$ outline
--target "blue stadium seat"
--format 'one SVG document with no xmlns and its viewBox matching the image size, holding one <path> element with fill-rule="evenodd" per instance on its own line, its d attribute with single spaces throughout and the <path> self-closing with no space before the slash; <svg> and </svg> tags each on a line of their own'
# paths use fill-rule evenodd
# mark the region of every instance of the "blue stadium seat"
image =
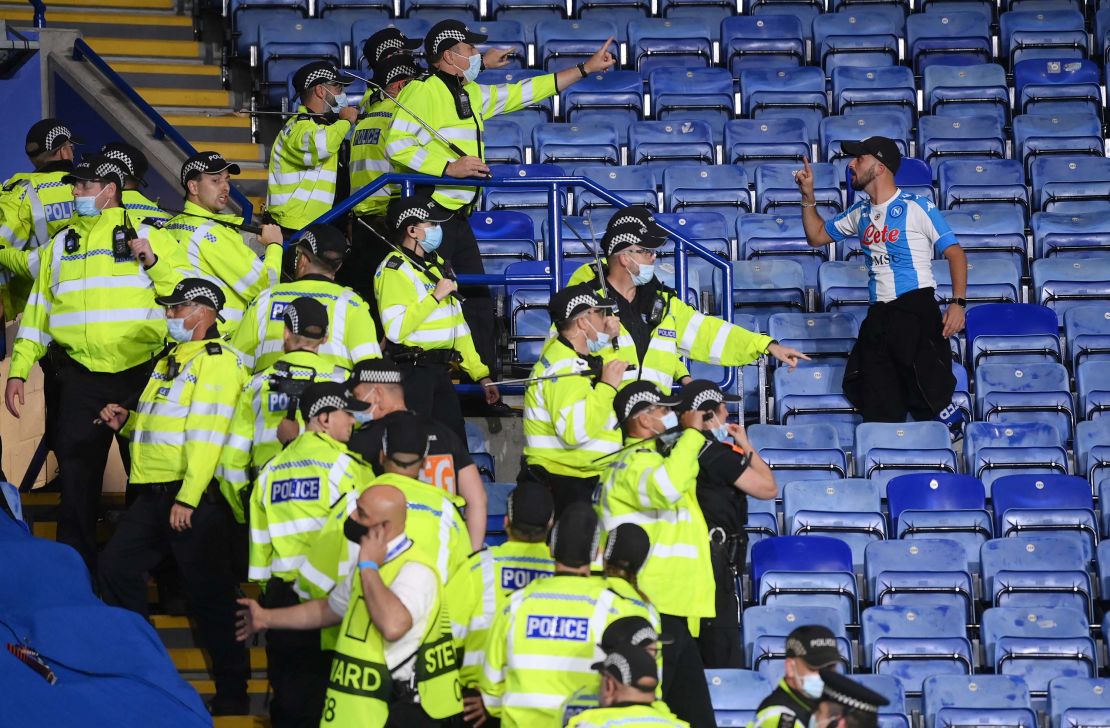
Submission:
<svg viewBox="0 0 1110 728">
<path fill-rule="evenodd" d="M 945 160 L 940 163 L 937 173 L 941 207 L 946 210 L 959 209 L 969 205 L 977 208 L 996 207 L 1007 213 L 1019 213 L 1025 221 L 1029 215 L 1029 198 L 1025 183 L 1025 175 L 1021 162 L 1014 160 L 974 161 L 966 160 Z"/>
<path fill-rule="evenodd" d="M 1019 271 L 1010 260 L 979 260 L 974 263 L 968 263 L 967 287 L 966 297 L 969 308 L 982 304 L 995 303 L 1013 303 L 1019 299 Z M 934 260 L 931 265 L 936 283 L 936 294 L 943 302 L 950 302 L 952 297 L 951 270 L 947 260 Z"/>
<path fill-rule="evenodd" d="M 763 119 L 774 116 L 785 116 L 804 119 L 810 142 L 817 139 L 820 121 L 829 113 L 825 76 L 820 68 L 804 66 L 793 68 L 760 68 L 741 70 L 739 76 L 743 115 L 753 119 Z"/>
<path fill-rule="evenodd" d="M 832 359 L 834 364 L 846 358 L 855 342 L 859 329 L 860 322 L 854 315 L 838 313 L 784 313 L 770 316 L 768 334 L 775 340 L 798 349 L 815 359 Z"/>
<path fill-rule="evenodd" d="M 1075 370 L 1076 390 L 1079 402 L 1078 416 L 1086 420 L 1092 420 L 1101 417 L 1105 412 L 1110 411 L 1110 361 L 1085 361 Z"/>
<path fill-rule="evenodd" d="M 934 190 L 931 170 L 925 162 L 916 158 L 907 156 L 902 158 L 899 168 L 894 177 L 895 184 L 904 192 L 912 193 L 928 199 L 932 204 L 937 204 L 936 194 Z M 857 191 L 852 184 L 853 174 L 851 168 L 844 168 L 842 176 L 847 186 L 847 202 L 849 206 L 855 202 L 857 198 L 867 199 L 867 193 L 861 190 Z"/>
<path fill-rule="evenodd" d="M 1091 611 L 1091 580 L 1087 570 L 1088 561 L 1080 547 L 1072 541 L 1052 536 L 996 538 L 984 544 L 980 553 L 983 582 L 983 601 L 991 606 L 1034 607 L 1071 607 L 1089 615 Z"/>
<path fill-rule="evenodd" d="M 706 669 L 706 680 L 717 725 L 721 728 L 743 728 L 754 718 L 761 702 L 774 688 L 772 682 L 757 672 L 749 670 L 731 669 Z"/>
<path fill-rule="evenodd" d="M 663 171 L 663 192 L 666 211 L 675 213 L 694 212 L 714 212 L 724 216 L 729 229 L 734 229 L 739 215 L 752 209 L 748 188 L 748 177 L 743 167 L 734 165 L 703 166 L 699 165 L 670 165 Z"/>
<path fill-rule="evenodd" d="M 953 115 L 933 116 L 922 116 L 919 122 L 917 137 L 917 154 L 925 160 L 936 173 L 942 161 L 952 158 L 979 161 L 1005 158 L 1006 145 L 1001 121 L 995 116 L 957 116 Z"/>
<path fill-rule="evenodd" d="M 797 162 L 790 164 L 761 163 L 756 167 L 755 176 L 756 210 L 762 213 L 801 213 L 801 195 L 793 174 L 801 168 Z M 811 166 L 814 182 L 814 197 L 819 212 L 824 216 L 836 215 L 843 210 L 843 206 L 836 169 L 832 164 L 814 162 Z M 823 258 L 827 255 L 824 249 L 816 249 L 821 253 L 818 257 Z"/>
<path fill-rule="evenodd" d="M 532 261 L 539 259 L 539 254 L 533 230 L 533 222 L 529 216 L 523 213 L 514 211 L 488 211 L 473 213 L 469 219 L 472 228 L 481 248 L 486 272 L 493 274 L 503 273 L 506 267 L 513 262 Z"/>
<path fill-rule="evenodd" d="M 889 701 L 887 706 L 880 706 L 878 718 L 878 728 L 907 728 L 911 727 L 904 688 L 898 679 L 890 675 L 856 674 L 852 679 L 870 689 L 884 696 Z"/>
<path fill-rule="evenodd" d="M 1049 712 L 1051 719 L 1051 728 L 1068 728 L 1074 726 L 1091 725 L 1095 724 L 1110 712 L 1110 679 L 1056 677 L 1049 682 L 1048 691 Z"/>
<path fill-rule="evenodd" d="M 868 544 L 887 538 L 886 522 L 881 510 L 881 497 L 875 484 L 864 479 L 785 482 L 783 489 L 783 501 L 785 532 L 790 535 L 825 535 L 839 538 L 851 547 L 855 567 L 862 567 L 864 563 L 864 552 Z"/>
<path fill-rule="evenodd" d="M 852 312 L 861 319 L 869 305 L 869 278 L 866 266 L 863 262 L 831 261 L 821 264 L 818 275 L 818 286 L 823 310 L 831 312 Z"/>
<path fill-rule="evenodd" d="M 286 93 L 286 79 L 302 66 L 311 61 L 321 59 L 330 60 L 338 66 L 343 60 L 344 29 L 339 23 L 325 19 L 288 17 L 284 15 L 262 21 L 257 28 L 258 66 L 261 70 L 263 93 L 269 106 L 278 107 Z M 298 101 L 290 98 L 290 108 L 296 108 Z"/>
<path fill-rule="evenodd" d="M 629 21 L 628 26 L 628 45 L 629 65 L 645 76 L 654 69 L 669 66 L 696 67 L 710 67 L 713 61 L 712 45 L 714 34 L 706 24 L 695 18 L 679 18 L 673 19 L 652 18 Z"/>
<path fill-rule="evenodd" d="M 755 543 L 779 535 L 778 518 L 774 500 L 760 500 L 748 496 L 748 520 L 744 527 L 748 538 L 748 550 L 747 557 L 750 563 L 750 552 Z"/>
<path fill-rule="evenodd" d="M 848 636 L 842 616 L 835 608 L 820 606 L 769 606 L 755 605 L 743 610 L 741 631 L 744 641 L 744 652 L 747 657 L 745 666 L 757 670 L 761 665 L 754 664 L 760 652 L 757 648 L 758 641 L 764 637 L 785 638 L 800 625 L 818 625 L 827 628 L 839 639 L 847 640 Z"/>
<path fill-rule="evenodd" d="M 954 66 L 989 63 L 992 56 L 991 35 L 988 18 L 976 13 L 955 11 L 950 13 L 914 13 L 906 19 L 906 35 L 907 55 L 915 72 L 920 73 L 930 65 L 949 65 Z"/>
<path fill-rule="evenodd" d="M 619 27 L 625 27 L 631 22 L 644 19 L 652 15 L 652 4 L 647 0 L 578 0 L 575 4 L 577 14 L 582 20 L 591 22 L 597 20 L 611 23 Z"/>
<path fill-rule="evenodd" d="M 388 22 L 393 13 L 394 3 L 390 0 L 320 0 L 316 6 L 316 16 L 345 24 L 352 24 L 357 21 L 376 16 L 384 22 Z"/>
<path fill-rule="evenodd" d="M 839 611 L 846 625 L 854 623 L 858 610 L 851 551 L 847 544 L 837 539 L 820 536 L 782 536 L 762 541 L 752 549 L 751 573 L 758 604 L 784 606 L 833 606 Z"/>
<path fill-rule="evenodd" d="M 1085 476 L 1100 494 L 1099 502 L 1102 507 L 1102 533 L 1110 539 L 1110 508 L 1105 507 L 1110 500 L 1104 500 L 1103 496 L 1110 496 L 1110 424 L 1105 417 L 1091 421 L 1083 422 L 1078 424 L 1075 444 L 1076 472 Z"/>
<path fill-rule="evenodd" d="M 774 372 L 775 418 L 782 425 L 817 423 L 826 423 L 836 428 L 840 447 L 850 449 L 854 442 L 854 429 L 862 421 L 862 417 L 843 394 L 844 364 L 806 364 L 793 369 L 786 367 L 777 367 Z M 773 319 L 785 316 L 812 316 L 816 314 L 773 314 L 770 331 L 774 330 Z"/>
<path fill-rule="evenodd" d="M 1045 157 L 1041 156 L 1032 162 L 1030 179 L 1032 184 L 1034 205 L 1037 210 L 1064 212 L 1104 211 L 1110 191 L 1110 159 L 1081 156 L 1067 156 Z"/>
<path fill-rule="evenodd" d="M 1027 266 L 1025 226 L 1020 218 L 991 206 L 981 207 L 969 206 L 958 210 L 946 210 L 942 213 L 971 263 L 977 263 L 983 260 L 998 260 L 1009 261 L 1019 273 L 1025 274 Z"/>
<path fill-rule="evenodd" d="M 656 189 L 658 176 L 655 170 L 648 166 L 615 166 L 611 167 L 586 165 L 573 170 L 575 175 L 589 178 L 630 204 L 641 204 L 658 210 Z M 610 207 L 609 203 L 603 200 L 591 192 L 583 190 L 576 198 L 577 214 L 584 214 L 589 210 L 599 207 Z"/>
<path fill-rule="evenodd" d="M 1030 113 L 1017 116 L 1013 119 L 1015 148 L 1015 156 L 1022 160 L 1027 171 L 1031 169 L 1033 161 L 1040 156 L 1049 155 L 1091 156 L 1099 157 L 1104 154 L 1101 123 L 1097 115 L 1070 111 L 1066 112 L 1058 111 L 1051 113 Z"/>
<path fill-rule="evenodd" d="M 590 58 L 607 39 L 618 35 L 618 29 L 614 24 L 596 19 L 586 22 L 575 19 L 569 20 L 544 20 L 535 25 L 535 37 L 536 43 L 535 54 L 537 67 L 549 72 L 555 72 L 571 67 Z"/>
<path fill-rule="evenodd" d="M 1012 728 L 1038 728 L 1037 714 L 1032 707 L 1029 691 L 1024 681 L 1017 677 L 1000 675 L 987 675 L 961 676 L 939 675 L 925 679 L 923 702 L 924 728 L 954 728 L 958 726 L 1008 726 Z"/>
<path fill-rule="evenodd" d="M 549 215 L 549 197 L 547 191 L 504 188 L 487 188 L 484 197 L 486 210 L 515 210 L 528 215 L 533 221 L 534 229 L 538 229 Z M 566 176 L 565 170 L 557 165 L 491 165 L 491 174 L 496 177 L 513 177 L 518 178 Z M 565 194 L 560 201 L 560 212 L 566 208 Z"/>
<path fill-rule="evenodd" d="M 665 18 L 676 18 L 695 17 L 700 19 L 704 22 L 713 22 L 718 24 L 725 19 L 732 16 L 737 10 L 735 3 L 728 0 L 662 0 L 659 4 L 659 14 Z"/>
<path fill-rule="evenodd" d="M 1103 258 L 1081 257 L 1036 259 L 1032 266 L 1034 289 L 1038 295 L 1038 302 L 1048 306 L 1066 317 L 1068 310 L 1074 307 L 1089 305 L 1099 302 L 1104 305 L 1110 301 L 1110 263 Z"/>
<path fill-rule="evenodd" d="M 530 143 L 526 144 L 520 125 L 508 117 L 496 117 L 484 121 L 484 138 L 486 142 L 483 151 L 483 157 L 487 164 L 502 164 L 513 165 L 524 164 L 529 161 L 526 151 L 531 147 Z"/>
<path fill-rule="evenodd" d="M 650 73 L 648 87 L 652 102 L 654 118 L 660 121 L 703 121 L 709 124 L 713 132 L 714 144 L 722 144 L 724 126 L 734 116 L 735 102 L 732 76 L 728 71 L 718 68 L 666 68 L 657 68 Z"/>
<path fill-rule="evenodd" d="M 781 118 L 740 119 L 728 121 L 725 126 L 723 162 L 727 164 L 740 164 L 751 179 L 763 164 L 771 162 L 788 162 L 798 165 L 812 153 L 805 122 L 799 118 L 785 117 Z"/>
<path fill-rule="evenodd" d="M 1063 365 L 1052 363 L 1012 364 L 1000 363 L 988 363 L 977 366 L 975 372 L 976 406 L 977 419 L 990 422 L 1020 417 L 1023 421 L 1048 423 L 1054 426 L 1065 440 L 1070 441 L 1074 422 L 1074 415 L 1067 371 Z"/>
<path fill-rule="evenodd" d="M 562 165 L 566 167 L 585 164 L 618 165 L 621 161 L 620 143 L 615 125 L 601 120 L 592 121 L 540 124 L 532 129 L 532 141 L 537 163 Z"/>
<path fill-rule="evenodd" d="M 642 121 L 634 123 L 629 130 L 629 160 L 631 164 L 664 167 L 675 163 L 712 165 L 715 161 L 715 150 L 713 132 L 708 122 L 700 120 L 682 121 Z"/>
<path fill-rule="evenodd" d="M 956 610 L 970 623 L 975 622 L 974 595 L 971 572 L 964 547 L 957 540 L 942 538 L 915 538 L 877 541 L 866 546 L 865 564 L 869 598 L 874 604 L 913 607 L 947 606 Z"/>
<path fill-rule="evenodd" d="M 1023 535 L 1048 534 L 1073 541 L 1082 548 L 1087 561 L 1093 560 L 1098 540 L 1098 526 L 1095 517 L 1091 486 L 1085 478 L 1072 475 L 1032 475 L 1016 474 L 999 478 L 992 484 L 992 501 L 996 524 L 995 536 L 1001 538 Z"/>
<path fill-rule="evenodd" d="M 760 16 L 737 16 L 724 19 L 721 25 L 721 48 L 722 64 L 735 76 L 745 69 L 760 68 L 780 68 L 786 66 L 801 66 L 805 64 L 805 36 L 801 22 L 797 17 L 785 15 L 764 15 Z"/>
<path fill-rule="evenodd" d="M 309 14 L 309 5 L 307 0 L 229 0 L 224 14 L 229 18 L 229 26 L 235 55 L 246 58 L 250 55 L 250 47 L 257 44 L 259 24 L 268 21 L 293 21 L 306 18 Z"/>
<path fill-rule="evenodd" d="M 900 680 L 907 694 L 911 696 L 920 695 L 925 678 L 937 675 L 970 675 L 974 668 L 971 643 L 968 639 L 965 621 L 966 610 L 946 605 L 934 606 L 902 606 L 888 605 L 871 607 L 863 611 L 861 635 L 864 666 L 875 673 L 892 675 Z"/>
<path fill-rule="evenodd" d="M 977 572 L 981 545 L 991 538 L 993 533 L 992 521 L 986 510 L 986 497 L 983 483 L 972 476 L 937 472 L 901 475 L 894 478 L 888 483 L 887 496 L 891 521 L 897 538 L 913 540 L 943 538 L 957 541 L 963 548 L 969 564 Z"/>
<path fill-rule="evenodd" d="M 966 313 L 966 329 L 968 364 L 973 369 L 986 360 L 1014 363 L 1049 362 L 1061 363 L 1062 359 L 1062 349 L 1058 334 L 1059 328 L 1057 317 L 1053 309 L 1035 304 L 992 304 L 975 306 Z"/>
<path fill-rule="evenodd" d="M 447 19 L 456 19 L 468 24 L 473 23 L 479 19 L 481 10 L 479 0 L 401 0 L 402 15 L 407 18 L 420 18 L 425 19 L 434 24 Z"/>
<path fill-rule="evenodd" d="M 487 41 L 476 46 L 483 53 L 492 48 L 508 48 L 512 50 L 512 54 L 508 58 L 509 64 L 503 68 L 510 69 L 522 69 L 529 65 L 528 47 L 523 26 L 514 20 L 503 19 L 495 21 L 489 20 L 478 22 L 468 21 L 468 27 L 474 32 L 488 35 Z"/>
<path fill-rule="evenodd" d="M 1007 121 L 1010 107 L 1010 93 L 1004 69 L 996 64 L 985 63 L 965 66 L 930 65 L 923 70 L 923 112 L 939 115 L 978 116 L 996 116 L 1004 125 Z"/>
<path fill-rule="evenodd" d="M 508 539 L 504 521 L 508 513 L 508 497 L 516 486 L 515 482 L 498 483 L 484 480 L 483 483 L 487 498 L 487 532 L 486 543 L 491 546 L 497 543 L 503 543 Z"/>
<path fill-rule="evenodd" d="M 553 102 L 550 97 L 513 112 L 511 117 L 521 128 L 525 139 L 531 139 L 531 131 L 538 124 L 553 121 Z M 499 69 L 480 72 L 476 82 L 485 85 L 495 85 L 515 83 L 544 74 L 540 71 L 527 69 Z"/>
<path fill-rule="evenodd" d="M 1064 328 L 1070 360 L 1073 371 L 1084 361 L 1099 360 L 1110 360 L 1110 306 L 1104 304 L 1070 307 L 1064 315 Z"/>
<path fill-rule="evenodd" d="M 847 471 L 847 462 L 843 450 L 839 447 L 835 428 L 827 424 L 803 424 L 799 425 L 753 425 L 749 430 L 749 436 L 753 445 L 773 471 L 781 471 L 776 477 L 780 482 L 795 480 L 825 480 L 835 477 L 845 478 Z"/>
<path fill-rule="evenodd" d="M 901 115 L 888 112 L 875 112 L 873 113 L 860 113 L 826 118 L 820 122 L 819 146 L 824 161 L 833 163 L 837 168 L 839 177 L 843 177 L 850 158 L 841 148 L 841 141 L 858 141 L 871 136 L 883 136 L 893 139 L 898 145 L 903 155 L 909 156 L 909 147 L 910 125 Z"/>
<path fill-rule="evenodd" d="M 886 18 L 876 13 L 846 11 L 820 15 L 813 20 L 815 59 L 830 77 L 835 69 L 842 66 L 850 66 L 870 68 L 894 65 L 899 60 L 898 41 L 899 30 Z"/>
<path fill-rule="evenodd" d="M 739 261 L 733 262 L 734 311 L 754 315 L 761 329 L 767 328 L 769 316 L 775 313 L 805 311 L 806 287 L 805 274 L 801 265 L 794 260 L 767 260 Z"/>
<path fill-rule="evenodd" d="M 1110 210 L 1100 211 L 1063 213 L 1051 212 L 1038 212 L 1033 214 L 1031 222 L 1033 237 L 1034 258 L 1047 258 L 1055 256 L 1078 256 L 1082 257 L 1104 255 L 1110 251 Z"/>
<path fill-rule="evenodd" d="M 831 73 L 834 108 L 838 114 L 870 113 L 876 111 L 891 112 L 902 116 L 912 128 L 916 119 L 917 98 L 913 73 L 909 68 L 902 66 L 876 67 L 853 66 L 837 66 Z"/>
<path fill-rule="evenodd" d="M 751 213 L 741 216 L 737 223 L 737 236 L 740 258 L 744 260 L 791 260 L 803 267 L 806 288 L 817 289 L 819 266 L 827 260 L 828 252 L 826 247 L 816 248 L 807 243 L 800 215 L 776 215 Z"/>
<path fill-rule="evenodd" d="M 1057 428 L 1050 423 L 1026 421 L 1018 415 L 1001 422 L 970 422 L 965 425 L 964 442 L 965 456 L 968 473 L 982 480 L 989 492 L 994 481 L 1006 475 L 1015 473 L 1049 475 L 1065 475 L 1069 472 L 1065 438 Z"/>
<path fill-rule="evenodd" d="M 1105 540 L 1100 543 L 1096 553 L 1096 575 L 1097 575 L 1100 594 L 1107 594 L 1110 590 L 1110 540 Z"/>
<path fill-rule="evenodd" d="M 854 454 L 855 472 L 858 477 L 865 477 L 877 483 L 885 495 L 887 482 L 897 475 L 908 472 L 946 472 L 955 473 L 957 469 L 957 458 L 951 447 L 951 439 L 947 428 L 941 422 L 878 423 L 864 422 L 857 427 Z"/>
<path fill-rule="evenodd" d="M 627 127 L 644 117 L 643 83 L 640 75 L 633 71 L 611 71 L 607 73 L 592 75 L 576 84 L 562 94 L 561 106 L 565 121 L 583 121 L 600 117 L 617 125 L 622 134 L 622 142 L 627 144 Z"/>
<path fill-rule="evenodd" d="M 814 17 L 824 12 L 824 4 L 813 0 L 754 0 L 745 6 L 750 15 L 758 17 L 775 16 L 792 16 L 798 19 L 802 27 L 804 40 L 812 42 L 813 38 L 812 29 Z"/>
<path fill-rule="evenodd" d="M 487 11 L 489 20 L 500 20 L 503 13 L 508 13 L 511 19 L 522 24 L 525 31 L 525 38 L 528 43 L 535 43 L 535 29 L 537 24 L 543 21 L 565 19 L 567 15 L 567 4 L 561 0 L 490 0 Z"/>
<path fill-rule="evenodd" d="M 1025 59 L 1053 59 L 1066 60 L 1086 58 L 1088 39 L 1082 14 L 1075 10 L 1057 10 L 1049 12 L 1039 10 L 1003 12 L 999 19 L 999 54 L 1007 58 L 1011 66 Z"/>
<path fill-rule="evenodd" d="M 977 14 L 988 23 L 996 21 L 998 3 L 988 0 L 925 0 L 919 7 L 923 13 L 942 14 L 950 14 L 957 11 L 964 12 L 971 12 Z"/>
<path fill-rule="evenodd" d="M 1044 698 L 1048 695 L 1050 682 L 1055 678 L 1094 678 L 1098 672 L 1095 641 L 1091 638 L 1087 615 L 1077 610 L 1062 608 L 992 608 L 983 612 L 982 641 L 988 665 L 998 674 L 1021 677 L 1026 683 L 1032 696 Z"/>
</svg>

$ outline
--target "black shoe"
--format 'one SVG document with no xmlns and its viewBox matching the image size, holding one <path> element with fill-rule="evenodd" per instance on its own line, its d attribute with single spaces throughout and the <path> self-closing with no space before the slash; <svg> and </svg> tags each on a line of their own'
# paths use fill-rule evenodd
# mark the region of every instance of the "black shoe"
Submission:
<svg viewBox="0 0 1110 728">
<path fill-rule="evenodd" d="M 504 400 L 499 400 L 491 404 L 486 404 L 484 416 L 489 417 L 522 417 L 522 411 L 515 409 L 504 402 Z"/>
<path fill-rule="evenodd" d="M 244 693 L 230 696 L 218 694 L 209 701 L 207 706 L 211 715 L 215 716 L 246 715 L 250 715 L 250 700 L 248 695 Z"/>
</svg>

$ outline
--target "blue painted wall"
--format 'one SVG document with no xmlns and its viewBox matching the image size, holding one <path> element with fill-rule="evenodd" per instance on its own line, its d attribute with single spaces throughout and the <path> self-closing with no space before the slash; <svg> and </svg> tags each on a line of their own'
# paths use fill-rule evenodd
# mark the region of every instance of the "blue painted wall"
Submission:
<svg viewBox="0 0 1110 728">
<path fill-rule="evenodd" d="M 41 118 L 42 101 L 40 79 L 40 56 L 37 52 L 9 78 L 0 80 L 0 108 L 3 112 L 0 116 L 0 181 L 5 180 L 15 173 L 28 171 L 30 164 L 23 149 L 27 130 Z"/>
</svg>

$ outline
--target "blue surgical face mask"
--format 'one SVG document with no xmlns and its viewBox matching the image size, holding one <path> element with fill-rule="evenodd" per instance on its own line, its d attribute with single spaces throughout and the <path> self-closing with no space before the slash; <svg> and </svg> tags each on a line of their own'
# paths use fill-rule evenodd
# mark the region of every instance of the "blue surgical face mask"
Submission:
<svg viewBox="0 0 1110 728">
<path fill-rule="evenodd" d="M 591 354 L 596 354 L 608 346 L 611 341 L 611 337 L 606 332 L 598 330 L 591 325 L 597 335 L 597 338 L 593 340 L 587 339 L 587 343 L 588 349 Z"/>
<path fill-rule="evenodd" d="M 443 235 L 442 227 L 438 225 L 425 228 L 425 238 L 418 242 L 426 253 L 431 253 L 436 251 L 442 243 Z"/>
<path fill-rule="evenodd" d="M 167 325 L 169 334 L 171 338 L 180 343 L 191 341 L 195 327 L 188 329 L 185 327 L 185 318 L 167 318 Z"/>
<path fill-rule="evenodd" d="M 823 693 L 824 683 L 820 675 L 816 673 L 812 673 L 804 676 L 802 680 L 801 690 L 811 699 L 819 699 Z"/>
<path fill-rule="evenodd" d="M 678 431 L 667 432 L 679 426 L 679 421 L 677 415 L 672 411 L 668 411 L 662 418 L 661 423 L 664 429 L 664 434 L 661 434 L 659 438 L 663 444 L 669 446 L 679 439 L 682 433 Z"/>
<path fill-rule="evenodd" d="M 475 54 L 465 57 L 469 63 L 468 67 L 464 72 L 464 77 L 467 82 L 474 82 L 481 71 L 482 61 L 482 55 L 476 52 Z M 452 51 L 447 51 L 453 53 L 454 55 L 462 57 L 461 55 Z"/>
<path fill-rule="evenodd" d="M 365 426 L 374 419 L 373 414 L 374 405 L 372 405 L 365 410 L 359 411 L 351 411 L 351 413 L 356 422 L 359 427 Z"/>
<path fill-rule="evenodd" d="M 74 203 L 76 213 L 80 216 L 87 216 L 91 217 L 100 215 L 101 211 L 97 206 L 97 200 L 104 190 L 96 195 L 88 196 L 75 196 Z"/>
<path fill-rule="evenodd" d="M 632 280 L 636 286 L 641 286 L 646 284 L 654 278 L 655 266 L 654 262 L 650 263 L 640 263 L 638 272 L 632 275 Z"/>
<path fill-rule="evenodd" d="M 724 442 L 728 439 L 729 435 L 728 429 L 726 424 L 722 424 L 722 425 L 712 428 L 711 431 L 715 438 L 720 442 Z"/>
<path fill-rule="evenodd" d="M 345 91 L 337 95 L 332 95 L 332 102 L 330 106 L 330 111 L 335 114 L 338 114 L 341 110 L 349 105 L 349 102 Z"/>
</svg>

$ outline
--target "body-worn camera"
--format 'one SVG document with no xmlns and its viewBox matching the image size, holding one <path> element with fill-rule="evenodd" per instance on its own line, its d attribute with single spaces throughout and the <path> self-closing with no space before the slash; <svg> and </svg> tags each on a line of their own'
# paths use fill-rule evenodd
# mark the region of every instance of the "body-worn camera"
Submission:
<svg viewBox="0 0 1110 728">
<path fill-rule="evenodd" d="M 317 371 L 311 366 L 298 365 L 295 369 L 287 362 L 278 361 L 274 366 L 276 371 L 270 376 L 269 383 L 273 394 L 277 394 L 279 401 L 283 399 L 288 419 L 295 419 L 300 399 L 307 387 L 317 380 Z"/>
</svg>

